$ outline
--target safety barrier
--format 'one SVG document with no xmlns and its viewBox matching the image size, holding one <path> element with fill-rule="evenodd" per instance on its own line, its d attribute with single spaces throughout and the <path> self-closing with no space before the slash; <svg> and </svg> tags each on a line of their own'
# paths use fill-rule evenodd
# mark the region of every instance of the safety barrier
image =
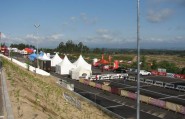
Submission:
<svg viewBox="0 0 185 119">
<path fill-rule="evenodd" d="M 185 74 L 176 74 L 172 73 L 160 72 L 154 70 L 150 72 L 152 73 L 150 74 L 154 75 L 167 76 L 167 77 L 176 78 L 185 79 Z"/>
<path fill-rule="evenodd" d="M 79 82 L 84 83 L 84 80 L 86 79 L 79 79 Z"/>
<path fill-rule="evenodd" d="M 158 72 L 158 75 L 161 76 L 166 76 L 168 74 L 165 72 Z"/>
<path fill-rule="evenodd" d="M 129 77 L 128 80 L 132 81 L 136 81 L 136 78 L 134 77 Z"/>
<path fill-rule="evenodd" d="M 181 91 L 185 91 L 185 86 L 179 85 L 177 85 L 176 89 Z"/>
<path fill-rule="evenodd" d="M 126 77 L 127 79 L 128 75 L 127 73 L 119 73 L 117 74 L 108 74 L 96 75 L 92 75 L 90 78 L 90 80 L 101 80 L 114 79 L 122 79 Z"/>
<path fill-rule="evenodd" d="M 94 82 L 89 82 L 89 85 L 93 87 L 95 87 L 96 83 Z"/>
<path fill-rule="evenodd" d="M 174 78 L 178 78 L 185 79 L 185 75 L 183 74 L 176 74 L 175 73 Z"/>
<path fill-rule="evenodd" d="M 111 92 L 111 87 L 106 85 L 102 85 L 102 89 L 106 91 Z"/>
<path fill-rule="evenodd" d="M 165 86 L 163 85 L 165 84 L 161 81 L 156 81 L 155 80 L 154 85 L 161 87 Z"/>
<path fill-rule="evenodd" d="M 153 98 L 150 97 L 149 100 L 149 104 L 150 104 L 160 107 L 165 108 L 166 106 L 166 102 L 165 101 Z"/>
<path fill-rule="evenodd" d="M 90 80 L 84 80 L 84 84 L 89 85 Z"/>
<path fill-rule="evenodd" d="M 144 95 L 140 95 L 140 99 L 143 103 L 144 102 L 148 104 L 149 102 L 150 97 Z"/>
<path fill-rule="evenodd" d="M 180 113 L 185 115 L 185 107 L 183 106 L 181 106 Z"/>
<path fill-rule="evenodd" d="M 140 78 L 140 82 L 144 83 L 145 81 L 145 79 L 144 78 Z"/>
<path fill-rule="evenodd" d="M 136 99 L 137 98 L 137 94 L 136 93 L 128 92 L 128 97 L 132 99 Z"/>
<path fill-rule="evenodd" d="M 171 83 L 165 83 L 164 87 L 167 88 L 174 89 L 175 87 L 175 85 Z"/>
<path fill-rule="evenodd" d="M 128 97 L 128 91 L 124 90 L 121 90 L 121 96 Z"/>
<path fill-rule="evenodd" d="M 96 88 L 101 89 L 102 89 L 102 85 L 98 83 L 96 83 L 95 86 Z"/>
<path fill-rule="evenodd" d="M 166 109 L 168 109 L 176 112 L 180 112 L 181 108 L 181 105 L 175 104 L 176 103 L 166 102 Z"/>
<path fill-rule="evenodd" d="M 174 89 L 181 91 L 185 91 L 185 86 L 180 85 L 176 85 L 172 83 L 167 83 L 160 81 L 156 81 L 149 79 L 140 78 L 140 82 L 148 84 L 153 85 L 160 87 Z M 126 80 L 133 81 L 137 81 L 135 77 L 128 77 L 128 79 Z"/>
<path fill-rule="evenodd" d="M 34 67 L 25 63 L 23 63 L 15 59 L 11 58 L 8 57 L 1 54 L 0 55 L 1 56 L 9 60 L 22 67 L 29 70 L 30 71 L 44 76 L 50 76 L 50 73 L 47 72 L 41 69 L 37 68 Z M 29 66 L 29 69 L 28 68 Z"/>
<path fill-rule="evenodd" d="M 180 113 L 185 115 L 185 106 L 184 106 L 170 102 L 162 101 L 164 100 L 157 99 L 147 96 L 143 95 L 140 95 L 140 98 L 141 102 L 142 102 L 153 105 L 159 107 L 173 111 Z M 114 87 L 109 87 L 111 86 L 104 85 L 90 81 L 89 79 L 88 81 L 85 79 L 81 79 L 78 81 L 84 84 L 92 86 L 97 88 L 100 89 L 116 94 L 120 95 L 124 97 L 128 97 L 128 98 L 136 100 L 137 96 L 137 94 L 132 92 L 126 91 L 126 90 Z M 166 87 L 171 88 L 172 85 L 169 82 L 167 86 L 166 84 Z M 159 85 L 162 86 L 162 83 L 160 82 L 156 83 L 155 84 L 155 85 Z"/>
<path fill-rule="evenodd" d="M 152 85 L 153 84 L 153 80 L 149 79 L 147 79 L 146 78 L 145 83 L 148 84 Z"/>
</svg>

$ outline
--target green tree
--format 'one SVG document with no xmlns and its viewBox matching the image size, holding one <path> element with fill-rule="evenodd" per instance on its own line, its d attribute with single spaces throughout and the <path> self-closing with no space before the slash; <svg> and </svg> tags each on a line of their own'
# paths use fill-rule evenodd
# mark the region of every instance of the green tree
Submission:
<svg viewBox="0 0 185 119">
<path fill-rule="evenodd" d="M 181 74 L 185 74 L 185 66 L 183 69 L 182 67 Z"/>
<path fill-rule="evenodd" d="M 95 48 L 93 51 L 93 53 L 98 54 L 102 53 L 100 52 L 102 51 L 98 48 Z"/>
<path fill-rule="evenodd" d="M 167 61 L 162 61 L 158 63 L 158 67 L 160 68 L 164 68 L 168 71 L 166 72 L 175 73 L 179 73 L 180 71 L 180 69 L 173 63 L 171 63 Z"/>
<path fill-rule="evenodd" d="M 144 56 L 141 57 L 141 63 L 142 61 L 141 65 L 141 69 L 149 70 L 147 69 L 149 68 L 146 61 L 146 57 Z"/>
<path fill-rule="evenodd" d="M 151 69 L 156 70 L 158 67 L 157 62 L 158 61 L 154 60 L 153 59 Z"/>
</svg>

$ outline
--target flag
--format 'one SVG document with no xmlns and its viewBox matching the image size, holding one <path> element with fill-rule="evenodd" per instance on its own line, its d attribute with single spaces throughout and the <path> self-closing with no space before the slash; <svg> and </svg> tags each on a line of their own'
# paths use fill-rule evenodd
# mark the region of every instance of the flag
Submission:
<svg viewBox="0 0 185 119">
<path fill-rule="evenodd" d="M 111 62 L 112 57 L 109 55 L 109 62 Z"/>
<path fill-rule="evenodd" d="M 102 61 L 104 58 L 104 54 L 102 54 Z"/>
</svg>

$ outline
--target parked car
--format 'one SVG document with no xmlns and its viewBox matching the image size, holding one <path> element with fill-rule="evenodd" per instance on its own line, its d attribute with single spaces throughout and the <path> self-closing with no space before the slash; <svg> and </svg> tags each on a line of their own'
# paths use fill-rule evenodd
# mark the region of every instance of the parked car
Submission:
<svg viewBox="0 0 185 119">
<path fill-rule="evenodd" d="M 126 69 L 121 67 L 116 68 L 118 69 L 113 69 L 113 72 L 118 73 L 127 73 Z"/>
<path fill-rule="evenodd" d="M 109 65 L 105 65 L 104 67 L 103 65 L 103 69 L 109 71 L 113 69 L 113 66 Z"/>
<path fill-rule="evenodd" d="M 143 76 L 146 75 L 144 76 L 148 75 L 152 75 L 150 74 L 152 73 L 145 70 L 140 70 L 139 74 Z M 137 70 L 135 70 L 136 75 L 137 74 Z"/>
</svg>

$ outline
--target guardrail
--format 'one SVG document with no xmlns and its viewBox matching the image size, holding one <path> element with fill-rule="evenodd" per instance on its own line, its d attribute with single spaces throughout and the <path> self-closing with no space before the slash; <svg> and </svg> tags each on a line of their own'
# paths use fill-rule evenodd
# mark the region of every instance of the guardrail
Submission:
<svg viewBox="0 0 185 119">
<path fill-rule="evenodd" d="M 156 81 L 155 80 L 154 85 L 161 87 L 165 86 L 163 85 L 165 84 L 161 81 Z"/>
<path fill-rule="evenodd" d="M 160 81 L 156 81 L 149 79 L 140 78 L 140 82 L 145 83 L 149 85 L 152 85 L 165 88 L 168 88 L 181 91 L 185 91 L 185 86 L 180 85 L 176 85 L 172 83 L 167 83 Z M 136 77 L 131 76 L 127 78 L 127 80 L 132 81 L 137 81 Z"/>
<path fill-rule="evenodd" d="M 185 86 L 179 85 L 177 85 L 176 89 L 181 91 L 185 91 Z"/>
<path fill-rule="evenodd" d="M 117 74 L 108 74 L 96 75 L 92 75 L 90 78 L 90 80 L 101 80 L 114 79 L 121 79 L 129 77 L 128 76 L 128 74 L 126 73 L 119 73 Z"/>
<path fill-rule="evenodd" d="M 154 81 L 150 79 L 146 79 L 144 83 L 148 84 L 153 85 L 153 83 Z"/>
<path fill-rule="evenodd" d="M 166 88 L 175 89 L 175 85 L 170 83 L 165 83 L 164 88 Z"/>
<path fill-rule="evenodd" d="M 5 112 L 7 119 L 14 119 L 14 117 L 11 105 L 9 97 L 7 88 L 6 81 L 4 74 L 4 72 L 1 68 L 2 72 L 1 70 L 1 78 L 2 84 L 3 96 L 4 94 L 3 99 L 3 105 L 4 103 L 6 114 Z"/>
</svg>

